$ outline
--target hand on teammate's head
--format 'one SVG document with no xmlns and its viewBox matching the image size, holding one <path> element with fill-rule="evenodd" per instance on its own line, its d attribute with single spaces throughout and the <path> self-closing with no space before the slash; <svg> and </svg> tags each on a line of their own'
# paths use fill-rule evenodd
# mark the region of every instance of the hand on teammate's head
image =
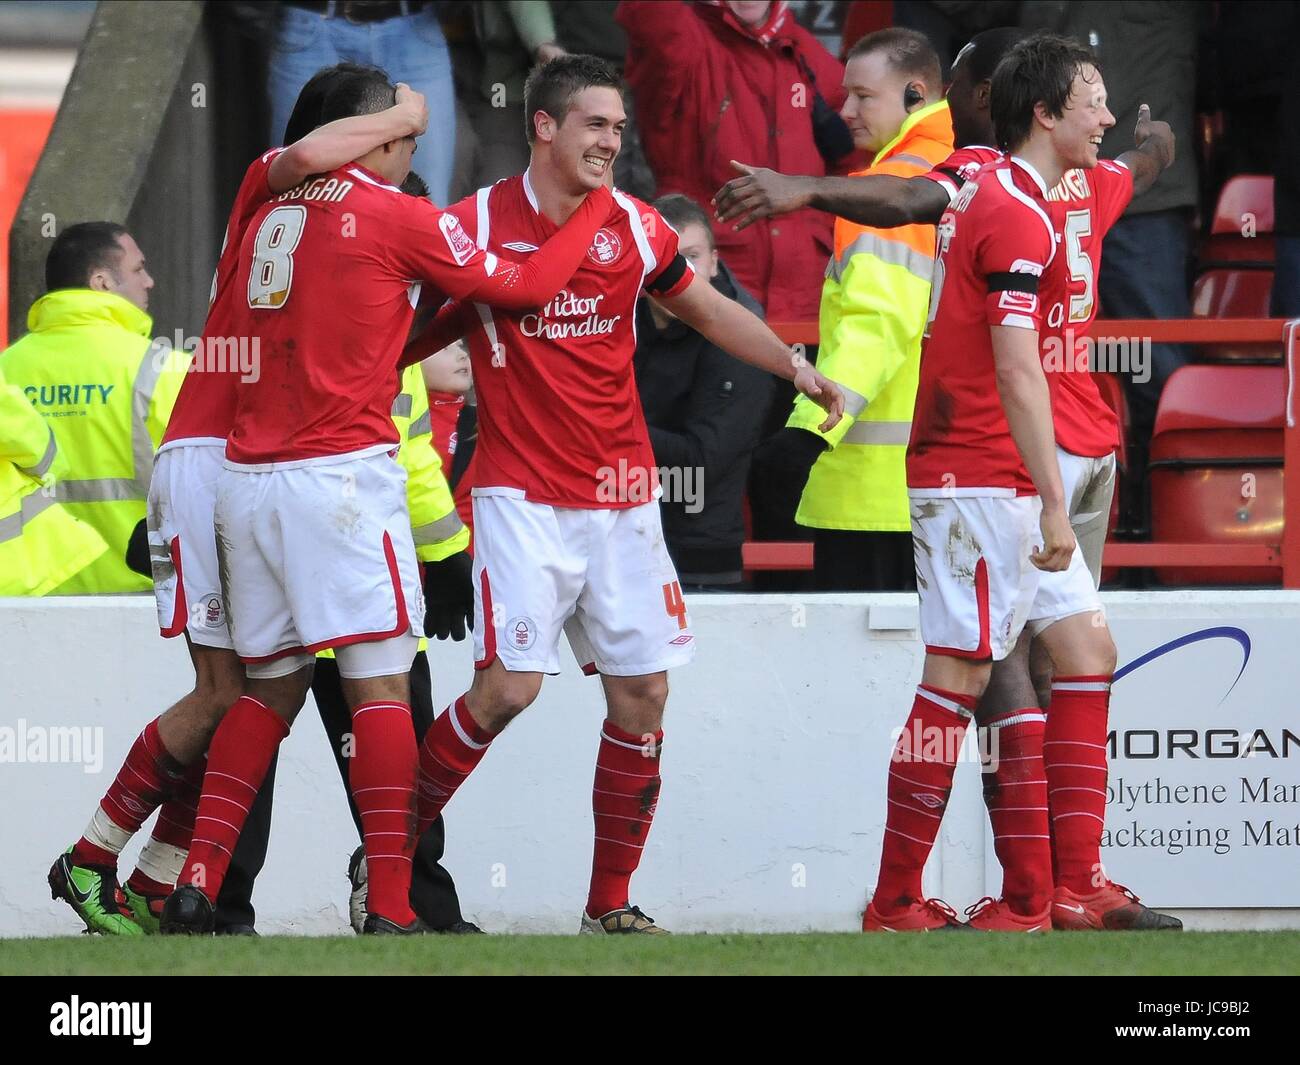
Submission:
<svg viewBox="0 0 1300 1065">
<path fill-rule="evenodd" d="M 429 114 L 427 104 L 424 96 L 404 83 L 398 83 L 396 89 L 395 106 L 402 109 L 409 115 L 413 136 L 420 136 L 427 130 Z"/>
</svg>

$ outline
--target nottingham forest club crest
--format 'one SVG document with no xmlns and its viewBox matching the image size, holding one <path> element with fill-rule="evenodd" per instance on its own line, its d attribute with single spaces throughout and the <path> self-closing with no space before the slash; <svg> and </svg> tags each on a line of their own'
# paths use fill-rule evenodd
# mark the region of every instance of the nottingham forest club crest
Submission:
<svg viewBox="0 0 1300 1065">
<path fill-rule="evenodd" d="M 622 249 L 621 241 L 617 234 L 606 228 L 602 228 L 595 234 L 592 245 L 588 249 L 588 258 L 595 264 L 601 266 L 608 266 L 613 264 L 619 259 Z"/>
</svg>

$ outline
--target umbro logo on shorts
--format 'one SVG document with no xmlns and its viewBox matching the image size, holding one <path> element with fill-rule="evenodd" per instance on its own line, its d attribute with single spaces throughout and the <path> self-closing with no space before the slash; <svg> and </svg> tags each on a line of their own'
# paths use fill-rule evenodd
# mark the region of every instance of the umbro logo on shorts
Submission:
<svg viewBox="0 0 1300 1065">
<path fill-rule="evenodd" d="M 683 634 L 668 642 L 670 646 L 684 645 L 692 641 L 694 637 L 690 634 Z"/>
</svg>

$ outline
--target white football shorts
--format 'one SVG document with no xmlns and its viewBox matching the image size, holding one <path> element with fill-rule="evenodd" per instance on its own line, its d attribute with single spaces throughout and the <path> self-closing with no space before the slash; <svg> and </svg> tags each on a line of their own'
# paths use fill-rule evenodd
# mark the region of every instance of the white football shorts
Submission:
<svg viewBox="0 0 1300 1065">
<path fill-rule="evenodd" d="M 274 671 L 251 672 L 254 665 L 333 648 L 418 635 L 423 632 L 424 600 L 408 514 L 405 472 L 389 452 L 350 459 L 255 471 L 227 463 L 218 480 L 215 515 L 218 553 L 235 650 L 250 667 L 250 675 L 275 675 Z"/>
<path fill-rule="evenodd" d="M 1000 661 L 1013 649 L 1022 630 L 1028 625 L 1035 632 L 1068 615 L 1101 608 L 1097 591 L 1077 543 L 1068 568 L 1059 574 L 1046 594 L 1039 595 L 1045 573 L 1035 567 L 1028 556 L 1042 544 L 1039 523 L 1041 502 L 1038 496 L 1002 497 L 918 497 L 910 500 L 920 611 L 921 634 L 928 652 L 980 660 Z"/>
<path fill-rule="evenodd" d="M 160 631 L 165 638 L 186 633 L 193 644 L 229 650 L 233 647 L 219 573 L 214 525 L 216 486 L 223 467 L 224 448 L 210 444 L 177 445 L 156 455 L 148 496 L 147 517 L 148 539 Z"/>
<path fill-rule="evenodd" d="M 562 508 L 528 501 L 514 490 L 486 489 L 473 495 L 476 668 L 485 668 L 499 658 L 507 670 L 559 673 L 559 638 L 563 630 L 580 665 L 587 674 L 638 676 L 663 671 L 689 662 L 696 649 L 678 579 L 664 542 L 658 502 L 620 509 Z"/>
</svg>

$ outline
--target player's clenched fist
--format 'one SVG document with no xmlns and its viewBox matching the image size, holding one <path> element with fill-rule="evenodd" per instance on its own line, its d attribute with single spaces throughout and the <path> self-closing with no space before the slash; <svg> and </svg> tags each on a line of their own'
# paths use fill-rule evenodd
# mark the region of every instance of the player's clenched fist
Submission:
<svg viewBox="0 0 1300 1065">
<path fill-rule="evenodd" d="M 819 427 L 820 432 L 829 432 L 842 418 L 845 404 L 843 392 L 835 382 L 821 374 L 813 366 L 805 365 L 796 371 L 793 383 L 798 390 L 827 411 L 828 417 Z"/>
<path fill-rule="evenodd" d="M 402 109 L 408 114 L 413 132 L 409 135 L 420 136 L 426 131 L 428 124 L 428 109 L 424 96 L 404 83 L 398 83 L 396 87 L 395 100 L 395 106 Z"/>
<path fill-rule="evenodd" d="M 1042 547 L 1031 554 L 1030 559 L 1034 566 L 1047 572 L 1059 572 L 1067 569 L 1074 551 L 1076 541 L 1068 515 L 1063 506 L 1050 509 L 1044 508 L 1040 517 L 1040 528 L 1043 539 Z"/>
</svg>

